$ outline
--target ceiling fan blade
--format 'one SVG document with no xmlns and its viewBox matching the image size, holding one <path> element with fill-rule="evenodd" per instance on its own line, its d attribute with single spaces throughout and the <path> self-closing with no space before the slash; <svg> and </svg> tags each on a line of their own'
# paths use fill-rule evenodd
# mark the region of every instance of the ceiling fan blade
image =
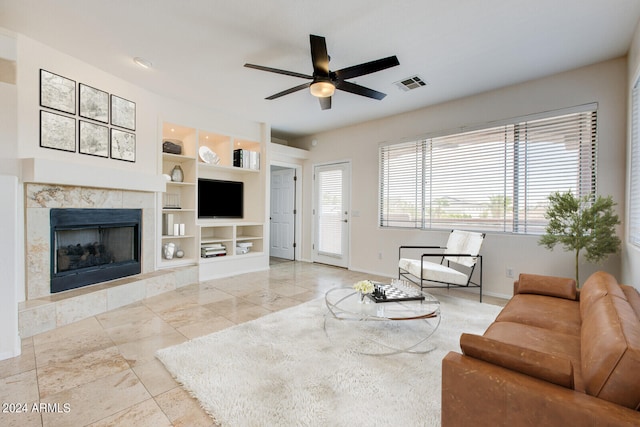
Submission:
<svg viewBox="0 0 640 427">
<path fill-rule="evenodd" d="M 386 95 L 386 94 L 374 90 L 357 84 L 345 81 L 338 81 L 336 84 L 336 88 L 344 91 L 363 96 L 379 100 L 383 99 Z"/>
<path fill-rule="evenodd" d="M 335 72 L 336 77 L 343 80 L 357 77 L 379 71 L 399 65 L 399 62 L 396 56 L 392 56 L 349 67 L 336 71 Z"/>
<path fill-rule="evenodd" d="M 325 38 L 321 36 L 310 35 L 310 43 L 312 60 L 314 72 L 314 77 L 315 75 L 322 76 L 329 76 L 329 57 L 327 51 Z"/>
<path fill-rule="evenodd" d="M 305 74 L 284 70 L 268 67 L 252 64 L 247 63 L 243 65 L 248 68 L 251 68 L 264 71 L 280 74 L 296 77 L 308 79 L 313 79 L 313 77 Z"/>
<path fill-rule="evenodd" d="M 331 109 L 332 99 L 332 97 L 320 97 L 319 100 L 322 111 L 323 110 Z"/>
<path fill-rule="evenodd" d="M 309 87 L 311 83 L 309 82 L 310 83 L 305 83 L 300 85 L 283 91 L 270 96 L 264 99 L 271 100 L 272 100 L 280 97 L 286 95 L 296 92 Z"/>
</svg>

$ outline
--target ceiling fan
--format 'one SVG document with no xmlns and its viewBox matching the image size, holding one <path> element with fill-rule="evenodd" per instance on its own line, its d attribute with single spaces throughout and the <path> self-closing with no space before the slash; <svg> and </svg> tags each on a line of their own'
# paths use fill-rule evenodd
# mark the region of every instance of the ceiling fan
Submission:
<svg viewBox="0 0 640 427">
<path fill-rule="evenodd" d="M 336 89 L 379 100 L 383 99 L 386 94 L 345 80 L 380 71 L 400 64 L 397 57 L 393 56 L 333 71 L 329 71 L 329 62 L 330 58 L 327 52 L 325 37 L 310 34 L 310 43 L 313 68 L 313 74 L 311 75 L 246 63 L 245 67 L 312 80 L 310 82 L 302 84 L 267 97 L 266 100 L 272 100 L 304 89 L 309 88 L 312 95 L 318 97 L 322 111 L 331 108 L 331 98 Z"/>
</svg>

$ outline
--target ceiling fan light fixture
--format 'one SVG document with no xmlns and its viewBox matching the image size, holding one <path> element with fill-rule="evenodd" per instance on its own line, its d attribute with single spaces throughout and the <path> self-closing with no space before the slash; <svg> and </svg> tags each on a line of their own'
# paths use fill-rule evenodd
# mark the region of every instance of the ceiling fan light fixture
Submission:
<svg viewBox="0 0 640 427">
<path fill-rule="evenodd" d="M 330 97 L 334 94 L 335 90 L 335 85 L 328 81 L 317 81 L 310 85 L 310 93 L 314 96 L 319 98 L 323 98 Z"/>
</svg>

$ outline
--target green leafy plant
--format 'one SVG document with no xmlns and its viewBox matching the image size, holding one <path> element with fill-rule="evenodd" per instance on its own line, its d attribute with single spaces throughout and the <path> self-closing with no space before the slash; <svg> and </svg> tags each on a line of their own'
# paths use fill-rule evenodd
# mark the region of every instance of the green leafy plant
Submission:
<svg viewBox="0 0 640 427">
<path fill-rule="evenodd" d="M 615 204 L 610 196 L 606 197 L 598 196 L 594 198 L 590 195 L 579 197 L 574 196 L 571 192 L 564 193 L 556 192 L 549 196 L 549 205 L 545 214 L 548 223 L 545 230 L 546 234 L 540 238 L 539 243 L 552 250 L 556 244 L 561 244 L 565 250 L 575 252 L 575 281 L 580 287 L 579 276 L 579 259 L 581 250 L 585 250 L 585 259 L 590 262 L 598 263 L 606 259 L 609 254 L 619 252 L 621 243 L 614 228 L 621 222 L 614 210 Z"/>
</svg>

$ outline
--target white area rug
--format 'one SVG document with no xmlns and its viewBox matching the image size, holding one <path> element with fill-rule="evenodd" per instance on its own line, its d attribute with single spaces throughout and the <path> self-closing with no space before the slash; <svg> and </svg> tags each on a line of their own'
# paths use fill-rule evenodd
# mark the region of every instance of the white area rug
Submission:
<svg viewBox="0 0 640 427">
<path fill-rule="evenodd" d="M 333 337 L 329 339 L 323 327 L 326 310 L 324 299 L 316 300 L 194 340 L 158 351 L 157 356 L 172 374 L 217 422 L 226 426 L 440 426 L 441 360 L 449 350 L 459 351 L 459 337 L 462 332 L 482 333 L 499 313 L 501 307 L 443 296 L 440 297 L 442 318 L 439 328 L 428 341 L 437 348 L 426 354 L 400 354 L 388 356 L 363 356 L 340 346 Z"/>
</svg>

